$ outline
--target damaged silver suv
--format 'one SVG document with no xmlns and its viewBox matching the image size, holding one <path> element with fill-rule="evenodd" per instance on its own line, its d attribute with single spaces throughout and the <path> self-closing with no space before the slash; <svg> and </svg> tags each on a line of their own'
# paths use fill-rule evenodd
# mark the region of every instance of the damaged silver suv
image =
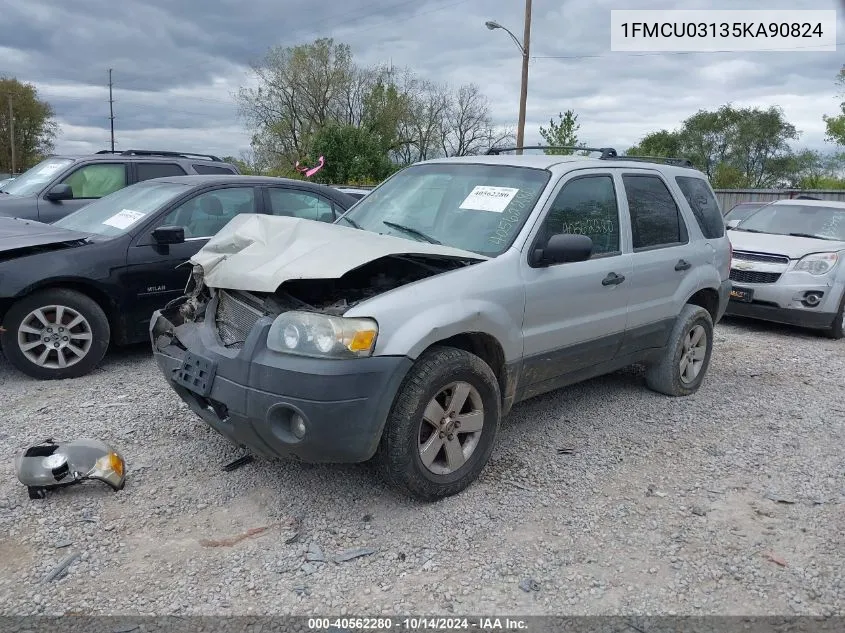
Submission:
<svg viewBox="0 0 845 633">
<path fill-rule="evenodd" d="M 499 422 L 516 402 L 636 363 L 644 363 L 649 388 L 674 397 L 692 394 L 702 385 L 711 356 L 714 328 L 728 304 L 731 254 L 720 210 L 705 176 L 689 166 L 622 157 L 607 147 L 598 158 L 544 155 L 490 155 L 425 161 L 396 173 L 331 225 L 287 217 L 241 215 L 232 220 L 196 256 L 186 295 L 152 316 L 150 331 L 156 362 L 172 389 L 210 426 L 239 446 L 267 457 L 289 457 L 309 462 L 362 462 L 375 458 L 389 482 L 419 499 L 432 500 L 457 493 L 478 477 L 492 452 Z"/>
</svg>

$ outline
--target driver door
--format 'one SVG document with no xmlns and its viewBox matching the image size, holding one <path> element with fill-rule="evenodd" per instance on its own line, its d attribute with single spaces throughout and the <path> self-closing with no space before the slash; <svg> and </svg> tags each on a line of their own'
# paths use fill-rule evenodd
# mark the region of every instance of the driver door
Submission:
<svg viewBox="0 0 845 633">
<path fill-rule="evenodd" d="M 214 189 L 200 193 L 168 210 L 163 210 L 158 219 L 136 238 L 130 246 L 127 258 L 128 265 L 123 284 L 128 290 L 127 295 L 134 299 L 132 313 L 126 317 L 133 325 L 127 329 L 134 331 L 139 340 L 146 337 L 147 327 L 152 313 L 183 293 L 190 274 L 189 265 L 182 266 L 206 244 L 208 240 L 236 216 L 242 213 L 259 213 L 257 192 L 253 186 L 241 186 Z M 179 244 L 161 245 L 156 243 L 152 237 L 152 231 L 159 226 L 182 226 L 185 231 L 185 242 Z"/>
</svg>

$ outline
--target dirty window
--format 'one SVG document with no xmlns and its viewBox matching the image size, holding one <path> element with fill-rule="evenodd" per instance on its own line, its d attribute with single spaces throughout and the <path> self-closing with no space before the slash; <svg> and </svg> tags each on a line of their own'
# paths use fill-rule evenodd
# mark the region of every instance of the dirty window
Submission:
<svg viewBox="0 0 845 633">
<path fill-rule="evenodd" d="M 81 167 L 64 179 L 63 183 L 71 186 L 74 199 L 94 199 L 106 196 L 126 186 L 126 171 L 124 163 L 95 163 Z"/>
<path fill-rule="evenodd" d="M 845 208 L 841 208 L 821 205 L 785 204 L 773 204 L 763 208 L 740 224 L 735 230 L 753 231 L 780 235 L 799 234 L 816 237 L 821 239 L 845 241 Z"/>
<path fill-rule="evenodd" d="M 255 202 L 255 193 L 253 187 L 237 187 L 216 190 L 203 193 L 188 200 L 169 213 L 160 224 L 160 226 L 179 226 L 184 227 L 186 238 L 208 238 L 214 235 L 233 218 L 242 213 L 256 213 Z"/>
<path fill-rule="evenodd" d="M 312 193 L 303 191 L 275 187 L 268 189 L 270 205 L 270 211 L 273 215 L 294 217 L 325 222 L 332 222 L 335 218 L 331 204 L 327 201 Z"/>
<path fill-rule="evenodd" d="M 634 250 L 679 244 L 687 241 L 686 229 L 674 198 L 663 181 L 658 176 L 642 175 L 622 175 L 631 219 L 631 226 Z"/>
<path fill-rule="evenodd" d="M 358 202 L 339 222 L 349 221 L 366 230 L 417 241 L 432 241 L 488 256 L 496 256 L 508 249 L 531 213 L 550 176 L 547 170 L 502 165 L 461 163 L 435 163 L 413 166 L 402 170 Z"/>
<path fill-rule="evenodd" d="M 617 200 L 612 177 L 607 174 L 577 178 L 566 183 L 555 199 L 544 222 L 542 237 L 544 242 L 554 234 L 580 234 L 589 236 L 593 242 L 593 257 L 620 253 L 620 230 Z"/>
<path fill-rule="evenodd" d="M 725 233 L 724 220 L 719 206 L 708 183 L 701 178 L 677 176 L 675 180 L 687 201 L 705 238 L 712 239 L 723 237 Z"/>
</svg>

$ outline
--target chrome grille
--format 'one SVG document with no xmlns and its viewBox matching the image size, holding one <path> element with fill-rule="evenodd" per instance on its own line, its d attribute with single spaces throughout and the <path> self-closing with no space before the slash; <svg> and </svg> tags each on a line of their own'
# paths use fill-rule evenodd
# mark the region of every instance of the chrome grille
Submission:
<svg viewBox="0 0 845 633">
<path fill-rule="evenodd" d="M 790 260 L 787 256 L 743 251 L 733 251 L 732 259 L 765 263 L 772 263 L 789 264 Z"/>
<path fill-rule="evenodd" d="M 258 319 L 263 316 L 262 312 L 223 290 L 218 290 L 218 303 L 215 315 L 215 322 L 220 340 L 226 347 L 240 349 Z"/>
<path fill-rule="evenodd" d="M 742 283 L 762 284 L 773 283 L 777 281 L 782 273 L 753 271 L 744 271 L 735 269 L 731 269 L 730 276 L 730 280 Z"/>
</svg>

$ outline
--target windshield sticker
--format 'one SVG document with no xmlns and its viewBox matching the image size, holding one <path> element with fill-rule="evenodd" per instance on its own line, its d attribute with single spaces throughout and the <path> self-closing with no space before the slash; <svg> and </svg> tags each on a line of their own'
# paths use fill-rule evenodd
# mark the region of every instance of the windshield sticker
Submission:
<svg viewBox="0 0 845 633">
<path fill-rule="evenodd" d="M 102 224 L 114 227 L 120 229 L 125 229 L 127 228 L 145 216 L 145 214 L 141 212 L 124 209 L 103 221 Z"/>
<path fill-rule="evenodd" d="M 461 204 L 459 208 L 467 210 L 489 211 L 499 213 L 503 213 L 511 201 L 520 190 L 516 188 L 491 186 L 476 186 Z"/>
</svg>

